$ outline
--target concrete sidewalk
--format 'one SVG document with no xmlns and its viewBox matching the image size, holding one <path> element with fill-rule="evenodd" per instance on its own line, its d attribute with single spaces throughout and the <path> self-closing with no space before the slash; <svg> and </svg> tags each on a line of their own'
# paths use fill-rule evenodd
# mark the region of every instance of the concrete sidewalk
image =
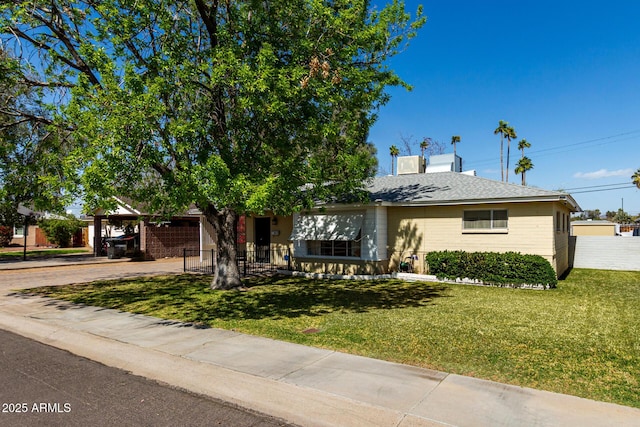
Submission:
<svg viewBox="0 0 640 427">
<path fill-rule="evenodd" d="M 640 426 L 640 410 L 622 406 L 503 384 L 266 339 L 218 329 L 200 329 L 191 325 L 94 307 L 81 306 L 40 297 L 10 294 L 0 297 L 0 328 L 5 329 L 108 365 L 192 391 L 237 404 L 304 426 L 616 426 Z"/>
</svg>

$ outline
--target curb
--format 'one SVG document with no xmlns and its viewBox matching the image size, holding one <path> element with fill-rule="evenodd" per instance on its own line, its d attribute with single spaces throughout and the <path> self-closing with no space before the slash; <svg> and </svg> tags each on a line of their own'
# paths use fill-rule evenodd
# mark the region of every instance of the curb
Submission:
<svg viewBox="0 0 640 427">
<path fill-rule="evenodd" d="M 141 347 L 98 336 L 90 333 L 47 324 L 23 315 L 0 312 L 0 328 L 7 330 L 83 357 L 151 379 L 199 394 L 229 402 L 239 406 L 280 418 L 288 422 L 311 427 L 327 427 L 339 425 L 358 426 L 395 426 L 400 427 L 439 426 L 443 424 L 398 411 L 372 405 L 322 391 L 236 371 L 209 363 L 192 360 L 153 349 Z"/>
<path fill-rule="evenodd" d="M 0 271 L 11 271 L 33 269 L 59 267 L 104 264 L 134 262 L 130 259 L 101 259 L 82 261 L 78 261 L 76 260 L 68 262 L 62 261 L 53 261 L 61 258 L 51 258 L 51 259 L 19 261 L 0 262 Z"/>
</svg>

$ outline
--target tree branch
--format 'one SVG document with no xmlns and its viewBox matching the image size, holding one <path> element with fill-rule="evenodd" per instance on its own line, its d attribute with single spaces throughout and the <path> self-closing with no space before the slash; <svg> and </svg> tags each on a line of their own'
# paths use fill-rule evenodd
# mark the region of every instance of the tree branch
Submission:
<svg viewBox="0 0 640 427">
<path fill-rule="evenodd" d="M 207 30 L 211 43 L 211 47 L 215 48 L 218 44 L 217 33 L 217 22 L 216 18 L 218 6 L 219 4 L 217 0 L 213 1 L 211 7 L 207 7 L 203 0 L 194 0 L 199 14 Z"/>
<path fill-rule="evenodd" d="M 50 19 L 46 19 L 42 16 L 34 13 L 31 16 L 42 24 L 53 33 L 54 38 L 63 44 L 70 55 L 72 59 L 65 57 L 61 53 L 56 51 L 51 45 L 36 40 L 15 26 L 11 28 L 18 36 L 26 40 L 38 48 L 48 50 L 54 52 L 53 56 L 72 68 L 86 75 L 94 86 L 100 87 L 101 85 L 99 80 L 93 71 L 87 64 L 77 51 L 71 39 L 61 24 L 64 22 L 62 16 L 55 6 L 49 11 L 40 8 L 39 10 L 50 15 Z"/>
</svg>

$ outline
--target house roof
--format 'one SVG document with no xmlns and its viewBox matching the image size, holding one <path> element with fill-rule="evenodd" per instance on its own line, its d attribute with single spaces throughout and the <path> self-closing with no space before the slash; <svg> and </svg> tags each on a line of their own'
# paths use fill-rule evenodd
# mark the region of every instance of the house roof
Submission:
<svg viewBox="0 0 640 427">
<path fill-rule="evenodd" d="M 378 177 L 373 179 L 367 188 L 372 202 L 385 203 L 397 205 L 444 205 L 490 203 L 513 202 L 558 201 L 565 202 L 574 211 L 581 211 L 580 207 L 570 194 L 557 191 L 552 191 L 511 183 L 507 183 L 455 172 L 440 172 Z"/>
</svg>

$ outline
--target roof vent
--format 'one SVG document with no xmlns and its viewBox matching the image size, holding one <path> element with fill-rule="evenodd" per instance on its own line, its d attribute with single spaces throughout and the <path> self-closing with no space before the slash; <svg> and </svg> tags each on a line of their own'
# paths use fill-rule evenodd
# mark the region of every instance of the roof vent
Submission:
<svg viewBox="0 0 640 427">
<path fill-rule="evenodd" d="M 422 156 L 414 155 L 416 156 L 408 156 L 398 157 L 397 162 L 398 175 L 424 173 L 425 169 L 425 162 Z"/>
</svg>

